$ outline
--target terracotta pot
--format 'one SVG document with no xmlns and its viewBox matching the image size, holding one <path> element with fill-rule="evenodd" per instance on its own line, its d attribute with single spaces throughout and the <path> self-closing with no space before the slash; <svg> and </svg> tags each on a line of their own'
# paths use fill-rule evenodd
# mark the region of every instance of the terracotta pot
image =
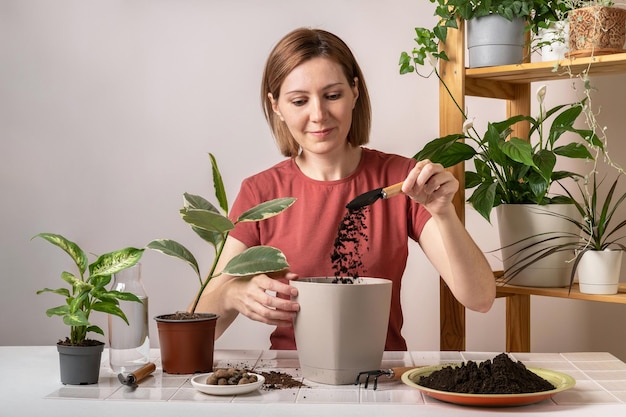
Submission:
<svg viewBox="0 0 626 417">
<path fill-rule="evenodd" d="M 60 367 L 60 376 L 62 384 L 77 385 L 95 384 L 98 383 L 101 362 L 101 357 L 104 347 L 104 343 L 100 342 L 99 344 L 91 346 L 70 346 L 57 344 L 57 349 L 59 353 Z"/>
<path fill-rule="evenodd" d="M 609 250 L 599 251 L 589 250 L 583 253 L 577 268 L 580 292 L 588 294 L 616 294 L 618 290 L 623 253 L 621 250 Z"/>
<path fill-rule="evenodd" d="M 171 374 L 189 374 L 207 372 L 211 372 L 213 368 L 214 342 L 216 321 L 219 316 L 211 313 L 200 313 L 201 318 L 190 320 L 167 319 L 167 315 L 155 316 L 159 337 L 162 367 L 164 372 Z"/>
<path fill-rule="evenodd" d="M 570 51 L 567 56 L 572 57 L 580 57 L 596 55 L 600 55 L 623 52 L 624 44 L 626 41 L 626 10 L 616 7 L 591 6 L 572 10 L 568 13 L 570 25 L 569 47 Z"/>
<path fill-rule="evenodd" d="M 503 204 L 496 207 L 498 226 L 505 280 L 510 277 L 510 270 L 516 262 L 542 247 L 548 247 L 571 240 L 571 239 L 562 238 L 543 243 L 537 243 L 548 236 L 536 236 L 542 233 L 551 232 L 564 232 L 576 236 L 579 232 L 578 228 L 568 221 L 546 213 L 547 212 L 559 213 L 570 218 L 577 218 L 578 212 L 573 204 L 554 204 L 541 206 L 534 204 Z M 569 285 L 572 266 L 571 260 L 575 257 L 574 250 L 555 253 L 527 267 L 507 282 L 513 285 L 539 287 L 564 287 Z M 536 237 L 512 246 L 508 246 L 532 236 Z M 516 254 L 521 248 L 532 244 L 531 248 Z"/>
<path fill-rule="evenodd" d="M 390 280 L 375 278 L 360 278 L 353 284 L 332 283 L 333 278 L 303 278 L 291 282 L 298 290 L 298 296 L 294 298 L 301 306 L 294 322 L 295 337 L 300 364 L 304 378 L 316 382 L 335 385 L 353 384 L 359 372 L 380 368 L 386 340 L 390 309 L 392 284 Z"/>
</svg>

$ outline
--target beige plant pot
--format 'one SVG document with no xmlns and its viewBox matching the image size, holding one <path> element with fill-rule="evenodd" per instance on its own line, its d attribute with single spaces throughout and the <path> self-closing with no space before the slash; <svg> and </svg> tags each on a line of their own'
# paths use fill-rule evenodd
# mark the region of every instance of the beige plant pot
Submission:
<svg viewBox="0 0 626 417">
<path fill-rule="evenodd" d="M 623 253 L 621 250 L 609 250 L 599 251 L 589 250 L 583 253 L 577 268 L 580 292 L 588 294 L 616 294 L 618 290 Z"/>
<path fill-rule="evenodd" d="M 572 57 L 580 57 L 618 53 L 623 52 L 626 39 L 626 10 L 617 7 L 591 6 L 572 10 L 568 13 L 570 25 L 569 48 L 570 51 L 567 56 Z"/>
<path fill-rule="evenodd" d="M 298 296 L 293 299 L 300 304 L 300 309 L 294 321 L 295 336 L 300 365 L 304 378 L 314 382 L 336 385 L 353 384 L 359 372 L 380 369 L 385 346 L 390 309 L 392 284 L 390 280 L 375 278 L 360 278 L 353 284 L 332 283 L 333 278 L 305 278 L 290 282 L 298 289 Z"/>
<path fill-rule="evenodd" d="M 503 265 L 506 280 L 510 275 L 509 271 L 514 264 L 528 254 L 544 247 L 566 242 L 563 239 L 555 240 L 545 243 L 536 243 L 547 237 L 537 235 L 547 232 L 567 232 L 577 235 L 579 231 L 574 225 L 567 221 L 546 213 L 547 212 L 557 213 L 576 219 L 578 212 L 573 204 L 554 204 L 541 206 L 534 204 L 504 204 L 496 207 Z M 573 250 L 554 253 L 526 268 L 507 282 L 513 285 L 539 287 L 564 287 L 569 285 L 572 267 L 572 261 L 575 256 Z M 529 250 L 514 255 L 521 247 L 533 244 Z M 506 247 L 510 245 L 532 236 L 537 236 L 521 244 Z"/>
</svg>

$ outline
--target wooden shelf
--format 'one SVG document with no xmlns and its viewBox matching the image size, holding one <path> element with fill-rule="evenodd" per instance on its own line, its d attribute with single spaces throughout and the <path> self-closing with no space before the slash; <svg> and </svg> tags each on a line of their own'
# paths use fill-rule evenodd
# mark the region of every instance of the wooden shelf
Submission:
<svg viewBox="0 0 626 417">
<path fill-rule="evenodd" d="M 564 80 L 584 74 L 594 75 L 611 75 L 626 74 L 626 52 L 615 54 L 547 62 L 536 62 L 485 68 L 465 68 L 465 55 L 464 22 L 459 20 L 459 30 L 448 32 L 448 39 L 444 47 L 449 60 L 439 60 L 440 73 L 447 87 L 440 86 L 439 104 L 440 114 L 440 136 L 461 132 L 464 121 L 457 107 L 465 108 L 465 95 L 506 100 L 507 117 L 530 113 L 530 84 L 537 81 Z M 571 299 L 626 304 L 626 284 L 620 285 L 618 295 L 596 295 L 582 294 L 576 285 L 570 293 L 568 288 L 521 287 L 505 284 L 499 281 L 496 294 L 506 300 L 506 350 L 510 352 L 530 352 L 530 296 L 544 296 Z M 442 280 L 440 287 L 440 350 L 465 350 L 465 309 L 453 296 Z M 461 220 L 465 219 L 465 202 L 464 189 L 460 189 L 453 202 Z M 528 137 L 528 126 L 518 122 L 514 127 L 514 136 Z M 460 164 L 450 169 L 460 183 L 464 182 L 464 167 Z M 496 273 L 496 278 L 502 277 Z"/>
<path fill-rule="evenodd" d="M 619 284 L 618 293 L 613 295 L 605 295 L 585 294 L 580 292 L 578 284 L 574 284 L 570 292 L 568 287 L 562 288 L 523 287 L 506 284 L 499 282 L 497 288 L 497 295 L 500 297 L 505 297 L 513 294 L 530 295 L 544 296 L 571 299 L 613 303 L 626 304 L 626 284 Z"/>
<path fill-rule="evenodd" d="M 465 69 L 465 95 L 514 100 L 517 93 L 514 86 L 531 82 L 568 79 L 570 73 L 574 76 L 586 72 L 591 75 L 601 75 L 622 74 L 626 73 L 626 53 L 581 58 L 565 59 L 560 61 L 538 62 L 492 67 Z"/>
</svg>

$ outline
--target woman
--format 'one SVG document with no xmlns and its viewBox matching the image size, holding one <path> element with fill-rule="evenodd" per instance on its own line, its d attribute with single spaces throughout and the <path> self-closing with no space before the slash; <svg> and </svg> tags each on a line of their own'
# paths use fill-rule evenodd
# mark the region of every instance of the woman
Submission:
<svg viewBox="0 0 626 417">
<path fill-rule="evenodd" d="M 371 116 L 369 97 L 363 75 L 347 44 L 327 31 L 301 28 L 286 35 L 273 49 L 266 63 L 261 90 L 264 112 L 282 153 L 287 159 L 268 169 L 245 180 L 231 210 L 232 218 L 258 203 L 280 197 L 296 197 L 296 203 L 278 216 L 255 223 L 240 223 L 229 235 L 218 270 L 222 269 L 228 260 L 249 247 L 262 244 L 276 247 L 285 252 L 291 270 L 278 276 L 261 275 L 243 278 L 222 275 L 210 281 L 202 296 L 197 311 L 208 311 L 219 314 L 215 337 L 220 336 L 239 314 L 277 327 L 271 336 L 271 348 L 276 349 L 295 349 L 292 321 L 300 306 L 289 299 L 298 292 L 288 281 L 300 277 L 335 276 L 330 257 L 340 222 L 346 213 L 345 205 L 355 197 L 367 191 L 403 181 L 402 195 L 377 202 L 369 208 L 365 219 L 368 238 L 361 260 L 363 267 L 359 275 L 393 280 L 391 311 L 386 350 L 406 350 L 406 343 L 401 334 L 403 320 L 400 302 L 401 281 L 408 256 L 408 238 L 417 241 L 458 300 L 472 310 L 483 312 L 489 310 L 495 297 L 495 283 L 490 266 L 459 220 L 451 201 L 459 186 L 458 181 L 440 165 L 384 153 L 363 147 L 369 140 Z"/>
</svg>

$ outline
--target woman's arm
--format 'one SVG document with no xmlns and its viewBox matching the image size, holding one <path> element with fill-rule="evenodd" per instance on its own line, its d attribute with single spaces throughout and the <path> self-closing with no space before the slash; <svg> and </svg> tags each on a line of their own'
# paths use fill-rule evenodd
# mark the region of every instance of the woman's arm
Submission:
<svg viewBox="0 0 626 417">
<path fill-rule="evenodd" d="M 402 190 L 413 199 L 423 205 L 430 213 L 432 217 L 425 225 L 420 237 L 419 242 L 426 255 L 445 281 L 458 301 L 468 308 L 484 313 L 490 309 L 495 298 L 496 288 L 494 275 L 483 253 L 477 246 L 458 217 L 451 201 L 459 186 L 458 182 L 451 173 L 438 164 L 425 160 L 417 163 L 404 182 Z"/>
<path fill-rule="evenodd" d="M 267 274 L 247 277 L 235 277 L 227 275 L 220 275 L 210 280 L 199 301 L 196 311 L 214 313 L 220 316 L 216 325 L 216 339 L 220 337 L 240 313 L 254 320 L 272 325 L 281 326 L 291 325 L 294 317 L 299 308 L 298 304 L 289 300 L 290 296 L 297 295 L 297 289 L 289 285 L 278 278 L 293 279 L 298 277 L 294 273 L 285 272 L 274 274 L 270 278 Z M 234 238 L 228 236 L 219 262 L 216 268 L 217 272 L 223 270 L 229 260 L 246 249 L 246 245 Z M 277 297 L 270 293 L 283 294 L 287 299 Z"/>
</svg>

